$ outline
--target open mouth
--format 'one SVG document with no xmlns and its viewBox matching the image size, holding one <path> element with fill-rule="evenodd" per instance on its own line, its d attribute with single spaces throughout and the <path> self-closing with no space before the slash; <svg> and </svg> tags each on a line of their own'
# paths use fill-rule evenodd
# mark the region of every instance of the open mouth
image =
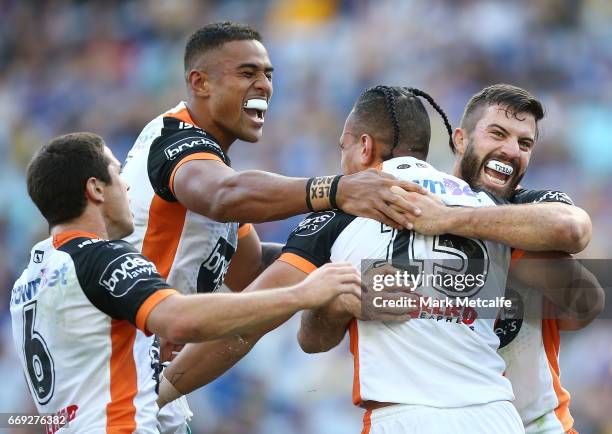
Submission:
<svg viewBox="0 0 612 434">
<path fill-rule="evenodd" d="M 488 178 L 491 182 L 497 185 L 503 186 L 507 184 L 511 177 L 514 171 L 513 167 L 498 160 L 492 159 L 487 162 L 485 166 L 484 171 Z"/>
<path fill-rule="evenodd" d="M 250 119 L 254 121 L 255 123 L 263 125 L 264 120 L 268 105 L 266 99 L 256 98 L 251 98 L 244 103 L 243 108 L 244 112 L 248 115 Z"/>
</svg>

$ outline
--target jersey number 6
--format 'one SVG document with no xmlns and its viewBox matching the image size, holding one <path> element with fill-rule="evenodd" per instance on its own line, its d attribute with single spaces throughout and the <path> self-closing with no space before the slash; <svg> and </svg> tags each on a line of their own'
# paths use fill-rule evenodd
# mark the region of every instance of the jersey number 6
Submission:
<svg viewBox="0 0 612 434">
<path fill-rule="evenodd" d="M 36 300 L 24 306 L 23 311 L 24 337 L 23 348 L 26 365 L 29 378 L 32 388 L 39 404 L 43 405 L 49 402 L 53 395 L 55 382 L 54 363 L 46 343 L 42 337 L 34 328 L 36 313 Z"/>
</svg>

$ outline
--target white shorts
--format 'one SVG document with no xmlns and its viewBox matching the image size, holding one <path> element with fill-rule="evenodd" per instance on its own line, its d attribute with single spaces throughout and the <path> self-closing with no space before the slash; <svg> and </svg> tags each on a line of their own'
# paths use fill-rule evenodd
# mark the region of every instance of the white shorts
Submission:
<svg viewBox="0 0 612 434">
<path fill-rule="evenodd" d="M 455 408 L 439 408 L 416 405 L 394 405 L 366 412 L 364 416 L 364 428 L 361 434 L 460 434 L 464 433 L 475 434 L 521 434 L 525 432 L 520 416 L 513 405 L 507 401 L 498 401 L 486 404 Z"/>
</svg>

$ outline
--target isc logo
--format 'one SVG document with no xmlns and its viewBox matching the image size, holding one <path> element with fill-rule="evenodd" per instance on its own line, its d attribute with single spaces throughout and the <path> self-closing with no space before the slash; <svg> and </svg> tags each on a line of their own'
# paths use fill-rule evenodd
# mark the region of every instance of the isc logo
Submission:
<svg viewBox="0 0 612 434">
<path fill-rule="evenodd" d="M 212 147 L 216 149 L 216 150 L 220 150 L 219 146 L 213 141 L 207 138 L 203 137 L 195 136 L 191 136 L 183 139 L 165 148 L 164 152 L 168 160 L 172 160 L 176 158 L 182 152 L 187 149 L 192 149 L 196 147 L 201 148 Z"/>
</svg>

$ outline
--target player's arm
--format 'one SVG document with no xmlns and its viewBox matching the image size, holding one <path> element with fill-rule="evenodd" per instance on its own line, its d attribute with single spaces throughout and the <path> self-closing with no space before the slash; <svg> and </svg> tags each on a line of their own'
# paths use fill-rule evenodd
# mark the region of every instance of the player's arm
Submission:
<svg viewBox="0 0 612 434">
<path fill-rule="evenodd" d="M 568 253 L 578 253 L 587 246 L 591 238 L 592 224 L 589 216 L 583 209 L 567 203 L 553 202 L 518 204 L 474 208 L 468 207 L 450 207 L 443 204 L 432 195 L 420 195 L 399 191 L 394 189 L 397 193 L 402 195 L 418 207 L 422 212 L 418 217 L 411 216 L 414 230 L 427 235 L 435 235 L 449 233 L 465 237 L 490 240 L 528 251 L 560 251 Z"/>
<path fill-rule="evenodd" d="M 263 222 L 281 219 L 308 212 L 310 203 L 313 210 L 323 210 L 337 208 L 351 214 L 375 219 L 394 227 L 403 226 L 407 221 L 405 216 L 389 205 L 393 204 L 407 213 L 415 213 L 415 207 L 389 191 L 390 187 L 395 185 L 409 191 L 423 192 L 422 188 L 416 184 L 398 180 L 388 174 L 373 169 L 339 178 L 334 187 L 334 176 L 310 179 L 287 177 L 267 172 L 251 170 L 237 172 L 220 161 L 208 160 L 192 160 L 180 166 L 173 179 L 173 188 L 176 198 L 189 209 L 219 222 Z"/>
<path fill-rule="evenodd" d="M 262 289 L 297 285 L 316 269 L 329 261 L 331 248 L 337 236 L 355 218 L 340 212 L 313 213 L 302 221 L 289 237 L 285 249 L 290 250 L 269 267 L 250 285 L 245 289 L 244 294 L 261 292 Z M 213 380 L 232 366 L 246 354 L 264 334 L 286 321 L 292 315 L 286 315 L 253 328 L 239 336 L 218 341 L 186 346 L 166 370 L 166 376 L 179 392 L 187 393 Z"/>
<path fill-rule="evenodd" d="M 317 309 L 302 311 L 301 325 L 298 335 L 298 341 L 303 351 L 307 353 L 313 353 L 326 352 L 337 346 L 343 339 L 351 321 L 357 319 L 364 321 L 388 321 L 399 322 L 408 321 L 411 317 L 411 313 L 418 310 L 418 306 L 393 307 L 400 303 L 381 303 L 377 305 L 373 303 L 374 296 L 386 301 L 392 301 L 396 302 L 407 297 L 417 297 L 406 287 L 386 286 L 382 292 L 377 291 L 372 288 L 375 276 L 394 275 L 398 270 L 390 264 L 380 264 L 363 272 L 362 285 L 364 291 L 361 298 L 346 294 L 337 297 L 329 303 Z"/>
<path fill-rule="evenodd" d="M 587 326 L 591 322 L 603 311 L 605 296 L 603 289 L 595 276 L 577 260 L 562 252 L 515 252 L 514 257 L 521 256 L 517 259 L 513 260 L 509 275 L 509 281 L 516 280 L 530 289 L 540 291 L 550 303 L 554 311 L 543 313 L 551 318 L 555 318 L 561 330 L 577 330 Z"/>
<path fill-rule="evenodd" d="M 249 352 L 262 336 L 280 325 L 290 318 L 294 313 L 276 317 L 273 321 L 263 322 L 241 334 L 213 341 L 196 344 L 188 344 L 174 359 L 164 371 L 165 380 L 160 384 L 160 399 L 157 403 L 161 406 L 183 394 L 186 394 L 213 381 L 233 366 Z M 295 267 L 284 262 L 276 261 L 249 286 L 244 290 L 243 295 L 261 292 L 267 288 L 300 284 L 307 277 L 306 273 Z"/>
</svg>

